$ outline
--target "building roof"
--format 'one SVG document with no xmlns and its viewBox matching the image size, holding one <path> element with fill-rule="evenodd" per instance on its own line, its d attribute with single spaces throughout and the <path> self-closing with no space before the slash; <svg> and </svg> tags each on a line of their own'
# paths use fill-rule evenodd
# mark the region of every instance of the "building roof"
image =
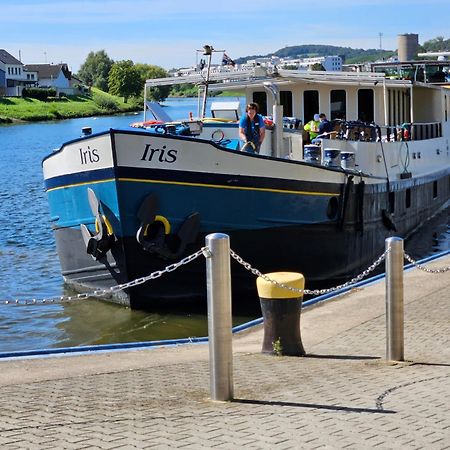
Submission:
<svg viewBox="0 0 450 450">
<path fill-rule="evenodd" d="M 39 78 L 42 79 L 46 79 L 57 78 L 62 70 L 67 79 L 71 79 L 71 73 L 66 63 L 62 63 L 60 64 L 28 64 L 24 66 L 24 69 L 29 72 L 38 72 Z"/>
<path fill-rule="evenodd" d="M 14 57 L 4 49 L 0 49 L 0 62 L 6 64 L 23 65 L 21 61 L 20 61 Z"/>
</svg>

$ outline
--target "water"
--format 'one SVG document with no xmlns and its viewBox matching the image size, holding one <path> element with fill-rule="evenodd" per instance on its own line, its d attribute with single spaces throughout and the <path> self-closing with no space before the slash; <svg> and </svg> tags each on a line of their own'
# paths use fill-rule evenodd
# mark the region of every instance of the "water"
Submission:
<svg viewBox="0 0 450 450">
<path fill-rule="evenodd" d="M 64 141 L 79 137 L 82 127 L 92 127 L 94 133 L 110 128 L 128 127 L 130 123 L 143 120 L 143 113 L 110 117 L 99 117 L 40 123 L 0 126 L 0 172 L 2 176 L 0 187 L 0 301 L 0 352 L 80 345 L 182 338 L 207 335 L 206 314 L 156 314 L 137 311 L 92 299 L 68 304 L 13 306 L 3 305 L 5 300 L 20 299 L 47 298 L 69 293 L 64 287 L 55 248 L 54 238 L 50 228 L 50 216 L 44 191 L 41 162 L 44 157 L 54 149 L 59 148 Z M 197 99 L 184 99 L 180 101 L 168 100 L 166 112 L 174 118 L 188 118 L 191 111 L 196 116 Z M 242 323 L 255 317 L 234 317 L 234 324 Z"/>
<path fill-rule="evenodd" d="M 207 335 L 206 314 L 160 314 L 137 311 L 96 300 L 78 301 L 71 304 L 12 306 L 4 305 L 4 300 L 54 297 L 67 293 L 63 285 L 53 235 L 50 228 L 50 217 L 43 187 L 41 162 L 43 157 L 66 141 L 80 136 L 81 127 L 89 126 L 96 132 L 111 128 L 127 127 L 130 123 L 143 120 L 143 114 L 77 119 L 62 121 L 0 126 L 0 172 L 2 176 L 0 187 L 0 323 L 0 352 L 71 346 L 125 342 L 130 342 L 200 336 Z M 449 214 L 449 209 L 425 225 L 423 231 L 404 246 L 414 259 L 439 251 L 448 250 L 450 241 Z M 174 118 L 189 118 L 189 112 L 197 115 L 197 99 L 167 100 L 167 113 Z M 234 324 L 245 322 L 255 317 L 255 315 L 234 317 Z M 229 101 L 235 98 L 223 99 Z"/>
</svg>

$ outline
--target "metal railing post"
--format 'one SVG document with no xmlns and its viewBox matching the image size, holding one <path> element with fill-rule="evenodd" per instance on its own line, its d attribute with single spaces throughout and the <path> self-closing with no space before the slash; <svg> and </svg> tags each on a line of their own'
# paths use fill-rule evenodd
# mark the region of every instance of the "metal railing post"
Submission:
<svg viewBox="0 0 450 450">
<path fill-rule="evenodd" d="M 228 235 L 219 233 L 206 235 L 206 244 L 212 255 L 206 259 L 207 279 L 208 334 L 209 338 L 209 356 L 210 378 L 211 399 L 221 401 L 231 400 L 233 396 L 232 338 L 231 286 L 230 265 L 230 244 Z"/>
<path fill-rule="evenodd" d="M 403 239 L 396 237 L 390 237 L 385 240 L 386 251 L 389 247 L 390 249 L 386 256 L 386 351 L 386 360 L 404 361 L 404 332 L 403 279 L 403 264 L 404 258 Z"/>
</svg>

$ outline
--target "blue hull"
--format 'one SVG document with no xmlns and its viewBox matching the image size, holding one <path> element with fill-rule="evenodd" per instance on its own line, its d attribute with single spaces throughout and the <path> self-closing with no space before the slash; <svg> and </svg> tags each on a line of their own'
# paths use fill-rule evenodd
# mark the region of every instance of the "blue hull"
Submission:
<svg viewBox="0 0 450 450">
<path fill-rule="evenodd" d="M 388 194 L 386 182 L 354 183 L 351 175 L 343 177 L 344 183 L 310 181 L 232 174 L 116 166 L 110 169 L 95 170 L 46 179 L 46 185 L 62 272 L 66 282 L 81 291 L 124 283 L 162 269 L 201 248 L 207 234 L 220 231 L 229 235 L 232 249 L 261 272 L 296 271 L 305 274 L 307 287 L 341 282 L 365 269 L 384 251 L 384 239 L 394 233 L 405 237 L 446 204 L 450 196 L 449 168 L 422 179 L 406 179 L 390 183 L 391 195 Z M 205 264 L 202 256 L 195 261 L 146 284 L 129 289 L 113 300 L 138 308 L 148 309 L 192 301 L 204 301 L 206 295 Z M 87 189 L 92 189 L 100 203 L 102 211 L 114 233 L 114 239 L 105 257 L 95 260 L 88 254 L 80 232 L 80 224 L 86 225 L 93 235 L 96 231 L 95 219 L 88 201 Z M 157 238 L 151 251 L 146 251 L 135 237 L 143 222 L 139 218 L 139 208 L 151 194 L 155 200 L 155 214 L 161 219 L 154 231 Z M 232 267 L 233 296 L 240 301 L 256 301 L 255 276 L 233 260 Z M 199 216 L 199 231 L 180 253 L 177 233 L 191 215 Z M 392 193 L 395 194 L 395 218 L 392 223 L 382 212 L 392 207 Z M 408 203 L 407 196 L 416 200 Z M 324 177 L 330 169 L 323 169 Z"/>
</svg>

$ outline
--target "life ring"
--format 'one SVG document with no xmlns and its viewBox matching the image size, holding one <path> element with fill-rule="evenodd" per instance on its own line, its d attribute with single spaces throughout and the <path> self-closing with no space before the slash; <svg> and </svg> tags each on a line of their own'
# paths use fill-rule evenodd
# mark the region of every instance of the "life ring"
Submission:
<svg viewBox="0 0 450 450">
<path fill-rule="evenodd" d="M 159 124 L 154 127 L 154 132 L 158 134 L 167 134 L 167 129 L 165 125 L 163 124 Z"/>
<path fill-rule="evenodd" d="M 166 235 L 170 234 L 171 228 L 170 223 L 166 217 L 160 215 L 156 215 L 153 223 L 158 221 L 162 223 L 164 227 L 164 234 Z M 147 236 L 148 234 L 148 227 L 152 224 L 146 224 L 145 227 L 144 232 L 144 236 Z"/>
<path fill-rule="evenodd" d="M 149 126 L 154 125 L 163 124 L 164 122 L 157 120 L 151 120 L 143 122 L 142 121 L 142 126 Z"/>
<path fill-rule="evenodd" d="M 216 143 L 220 143 L 224 138 L 225 134 L 224 133 L 221 129 L 217 129 L 212 133 L 211 137 L 212 141 Z"/>
<path fill-rule="evenodd" d="M 105 215 L 102 215 L 101 217 L 104 224 L 105 224 L 107 232 L 107 235 L 110 236 L 114 234 L 113 232 L 113 228 L 110 222 Z M 96 216 L 95 223 L 95 227 L 96 233 L 99 233 L 100 229 L 99 222 L 98 218 Z"/>
<path fill-rule="evenodd" d="M 131 127 L 136 128 L 141 128 L 150 127 L 154 125 L 163 124 L 164 122 L 156 120 L 148 120 L 150 121 L 140 122 L 135 122 L 130 124 Z"/>
</svg>

